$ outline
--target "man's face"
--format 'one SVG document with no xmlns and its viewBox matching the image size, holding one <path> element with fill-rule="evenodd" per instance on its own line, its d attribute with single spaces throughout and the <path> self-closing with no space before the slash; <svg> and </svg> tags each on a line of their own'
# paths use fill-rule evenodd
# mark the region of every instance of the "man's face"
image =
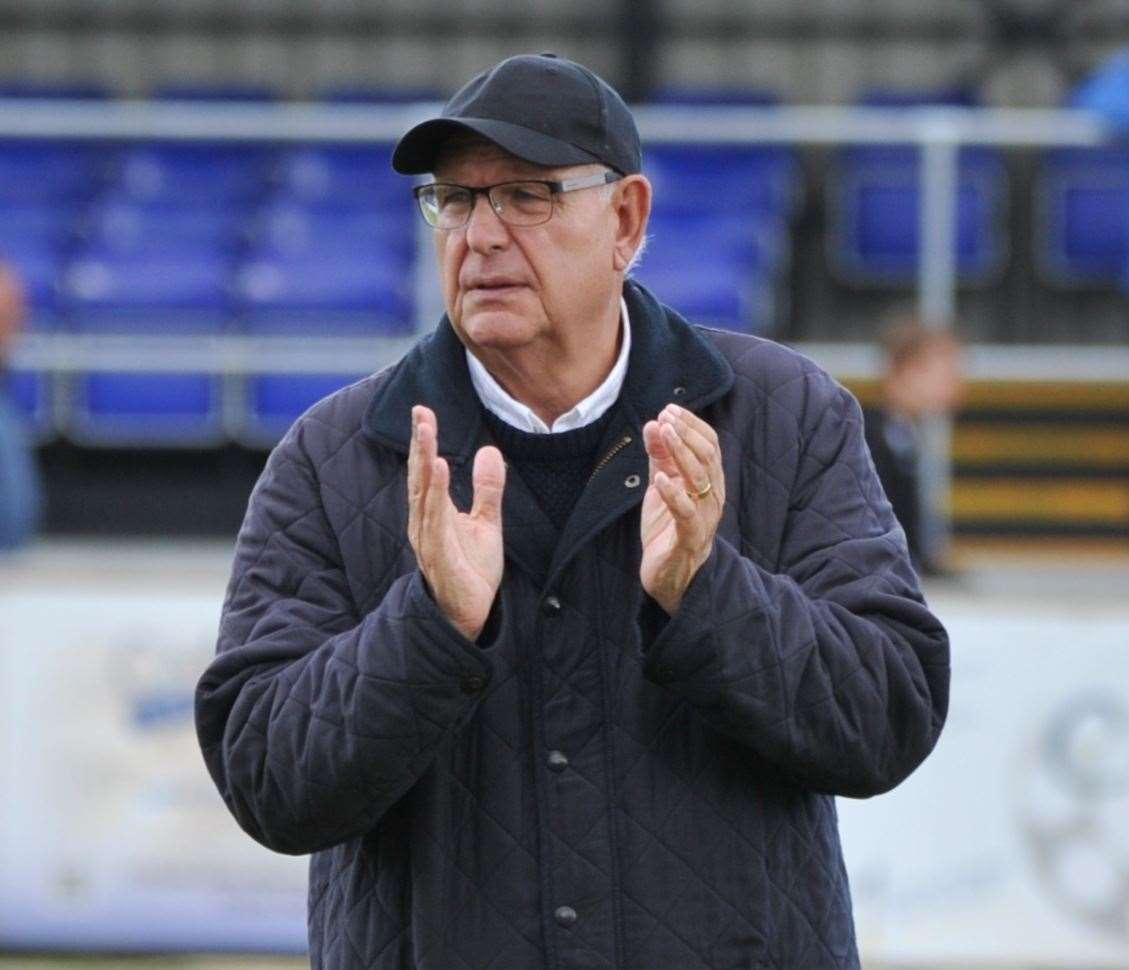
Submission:
<svg viewBox="0 0 1129 970">
<path fill-rule="evenodd" d="M 506 352 L 539 344 L 545 352 L 591 334 L 592 324 L 606 318 L 609 301 L 617 300 L 622 281 L 614 262 L 616 219 L 606 189 L 600 187 L 557 195 L 549 222 L 528 228 L 506 225 L 490 207 L 485 196 L 478 196 L 469 223 L 460 229 L 435 231 L 435 244 L 447 312 L 456 331 L 467 347 Z M 437 165 L 435 180 L 476 187 L 518 179 L 559 179 L 601 171 L 599 165 L 546 169 L 521 160 L 490 144 L 474 143 L 443 152 Z"/>
<path fill-rule="evenodd" d="M 936 347 L 925 355 L 917 364 L 916 379 L 921 384 L 919 393 L 923 403 L 923 410 L 930 413 L 945 413 L 951 411 L 959 404 L 963 391 L 960 356 L 956 347 L 945 344 Z"/>
</svg>

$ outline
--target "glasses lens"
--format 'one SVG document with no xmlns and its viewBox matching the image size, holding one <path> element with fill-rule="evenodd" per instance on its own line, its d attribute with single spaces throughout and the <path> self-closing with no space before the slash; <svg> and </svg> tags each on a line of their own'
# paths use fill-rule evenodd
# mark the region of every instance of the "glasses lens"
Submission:
<svg viewBox="0 0 1129 970">
<path fill-rule="evenodd" d="M 534 225 L 547 221 L 552 213 L 552 193 L 550 187 L 538 182 L 513 182 L 494 187 L 490 194 L 491 205 L 502 220 L 514 225 Z"/>
<path fill-rule="evenodd" d="M 472 206 L 472 194 L 462 188 L 440 184 L 422 186 L 417 193 L 417 198 L 425 220 L 431 225 L 438 228 L 456 228 L 467 222 Z"/>
</svg>

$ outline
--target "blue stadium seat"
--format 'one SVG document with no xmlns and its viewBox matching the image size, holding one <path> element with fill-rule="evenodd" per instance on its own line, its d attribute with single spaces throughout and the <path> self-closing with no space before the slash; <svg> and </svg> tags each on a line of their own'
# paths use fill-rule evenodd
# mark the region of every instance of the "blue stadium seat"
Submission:
<svg viewBox="0 0 1129 970">
<path fill-rule="evenodd" d="M 687 272 L 685 262 L 674 264 L 651 261 L 646 256 L 643 263 L 631 274 L 649 288 L 662 300 L 695 324 L 739 332 L 762 333 L 768 330 L 775 316 L 775 285 L 771 276 L 748 266 L 725 262 L 701 263 L 695 271 Z"/>
<path fill-rule="evenodd" d="M 411 262 L 394 253 L 389 257 L 379 249 L 368 251 L 352 242 L 346 246 L 313 251 L 297 245 L 295 253 L 289 255 L 281 245 L 270 258 L 262 254 L 243 265 L 238 286 L 243 305 L 242 327 L 250 334 L 314 336 L 335 335 L 408 336 L 414 331 Z M 241 440 L 254 444 L 270 444 L 313 402 L 355 378 L 333 375 L 267 373 L 248 377 L 240 381 L 243 401 L 237 433 Z"/>
<path fill-rule="evenodd" d="M 284 154 L 279 163 L 277 201 L 289 201 L 309 207 L 342 208 L 346 207 L 361 208 L 373 211 L 394 211 L 411 212 L 414 202 L 411 196 L 411 181 L 391 169 L 391 145 L 375 146 L 312 146 L 290 151 Z"/>
<path fill-rule="evenodd" d="M 656 201 L 657 206 L 680 206 L 686 210 L 701 205 L 725 205 L 724 195 L 733 195 L 734 204 L 741 205 L 746 193 L 752 193 L 754 205 L 768 207 L 786 219 L 790 218 L 801 196 L 802 182 L 798 157 L 793 147 L 777 144 L 722 144 L 710 146 L 696 145 L 658 144 L 647 149 L 644 160 L 645 168 L 653 183 L 658 178 Z M 779 103 L 779 94 L 765 89 L 725 87 L 684 87 L 668 86 L 657 89 L 649 98 L 654 104 L 696 108 L 725 107 L 773 107 Z"/>
<path fill-rule="evenodd" d="M 403 335 L 411 333 L 414 326 L 412 278 L 400 259 L 379 260 L 378 254 L 329 252 L 251 259 L 242 265 L 236 281 L 245 327 L 253 333 L 361 333 Z"/>
<path fill-rule="evenodd" d="M 57 142 L 30 142 L 14 140 L 0 140 L 0 203 L 17 205 L 79 203 L 92 197 L 105 181 L 112 154 L 88 145 L 79 145 Z"/>
<path fill-rule="evenodd" d="M 93 326 L 110 332 L 133 331 L 139 325 L 146 331 L 180 332 L 183 327 L 182 318 L 196 319 L 222 317 L 230 308 L 231 262 L 219 255 L 207 254 L 189 258 L 184 253 L 164 254 L 141 253 L 109 258 L 102 254 L 90 255 L 80 253 L 67 269 L 65 293 L 70 311 L 79 319 L 100 321 Z"/>
<path fill-rule="evenodd" d="M 0 251 L 27 249 L 61 251 L 71 239 L 75 229 L 76 213 L 70 206 L 53 203 L 23 203 L 0 200 Z"/>
<path fill-rule="evenodd" d="M 1048 152 L 1043 158 L 1036 181 L 1035 234 L 1035 263 L 1043 277 L 1050 282 L 1061 286 L 1112 285 L 1122 279 L 1129 257 L 1129 148 L 1119 146 L 1090 149 L 1064 149 Z"/>
<path fill-rule="evenodd" d="M 217 377 L 201 373 L 179 374 L 145 373 L 99 373 L 76 375 L 71 384 L 69 407 L 65 423 L 68 436 L 80 443 L 98 445 L 177 446 L 204 446 L 217 443 L 223 439 L 220 405 L 221 382 Z"/>
<path fill-rule="evenodd" d="M 828 181 L 828 258 L 834 272 L 845 283 L 862 286 L 912 285 L 917 279 L 920 250 L 921 165 L 918 150 L 912 146 L 851 147 L 838 152 L 832 178 Z M 1006 208 L 1007 204 L 1007 174 L 1001 155 L 992 149 L 969 148 L 958 154 L 958 197 L 956 201 L 956 255 L 958 278 L 965 283 L 985 283 L 1002 272 L 1007 256 Z M 873 93 L 862 100 L 868 107 L 911 108 L 933 105 L 967 107 L 975 100 L 963 90 L 928 93 L 902 92 Z"/>
<path fill-rule="evenodd" d="M 390 147 L 313 146 L 286 152 L 280 162 L 278 182 L 270 203 L 260 211 L 239 282 L 245 330 L 255 334 L 358 334 L 407 335 L 414 329 L 413 270 L 418 227 L 410 181 L 395 173 L 390 166 Z M 298 374 L 260 374 L 241 380 L 242 399 L 237 436 L 250 444 L 271 444 L 312 403 L 353 379 L 339 375 Z"/>
<path fill-rule="evenodd" d="M 776 321 L 776 291 L 781 289 L 780 278 L 789 265 L 790 250 L 787 226 L 779 217 L 758 213 L 748 214 L 702 211 L 691 213 L 658 212 L 654 214 L 648 229 L 648 245 L 633 275 L 665 301 L 696 323 L 744 332 L 767 333 Z"/>
<path fill-rule="evenodd" d="M 916 282 L 920 255 L 920 166 L 911 149 L 902 158 L 852 157 L 834 179 L 827 243 L 832 267 L 842 281 L 857 285 L 909 285 Z M 956 259 L 958 276 L 963 283 L 983 283 L 1001 272 L 1007 255 L 1005 173 L 1001 159 L 969 150 L 960 154 L 956 208 Z"/>
<path fill-rule="evenodd" d="M 779 146 L 660 144 L 646 150 L 643 170 L 654 186 L 653 210 L 648 233 L 648 248 L 633 275 L 694 322 L 738 331 L 764 333 L 771 329 L 776 319 L 776 294 L 790 254 L 790 222 L 800 195 L 799 165 L 793 151 Z M 660 92 L 657 101 L 678 105 L 764 104 L 774 102 L 773 96 L 749 91 L 667 91 Z"/>
<path fill-rule="evenodd" d="M 660 216 L 651 223 L 647 247 L 633 275 L 661 299 L 698 324 L 745 332 L 764 333 L 771 329 L 775 316 L 775 295 L 780 274 L 787 265 L 787 248 L 775 237 L 784 232 L 748 218 L 699 213 L 693 216 Z"/>
<path fill-rule="evenodd" d="M 790 218 L 796 204 L 799 190 L 798 169 L 795 158 L 790 152 L 772 147 L 663 145 L 647 149 L 644 159 L 644 172 L 654 186 L 654 204 L 656 211 L 694 213 L 704 211 L 767 213 L 785 219 Z"/>
<path fill-rule="evenodd" d="M 139 202 L 163 202 L 181 205 L 207 205 L 215 208 L 254 204 L 262 198 L 268 188 L 274 156 L 270 150 L 258 147 L 204 144 L 200 143 L 182 144 L 161 143 L 134 147 L 123 153 L 114 190 L 118 195 Z"/>
<path fill-rule="evenodd" d="M 689 214 L 660 212 L 654 213 L 648 226 L 648 239 L 642 262 L 665 261 L 668 256 L 671 264 L 695 265 L 711 261 L 754 265 L 766 272 L 774 273 L 787 267 L 790 255 L 787 225 L 777 218 L 761 214 L 754 216 L 735 214 L 700 212 Z"/>
<path fill-rule="evenodd" d="M 39 318 L 53 318 L 59 310 L 59 282 L 65 259 L 56 248 L 37 246 L 16 246 L 0 245 L 0 260 L 12 268 L 19 276 L 25 291 L 25 296 L 32 315 Z"/>
<path fill-rule="evenodd" d="M 107 257 L 141 255 L 169 257 L 180 256 L 190 260 L 194 257 L 233 257 L 245 242 L 247 217 L 239 207 L 214 208 L 201 205 L 187 206 L 166 200 L 144 203 L 110 194 L 91 210 L 83 224 L 83 247 L 86 252 Z"/>
<path fill-rule="evenodd" d="M 244 396 L 237 436 L 244 443 L 254 446 L 269 446 L 276 442 L 297 418 L 316 402 L 344 386 L 362 378 L 367 372 L 362 371 L 352 375 L 311 373 L 297 374 L 265 374 L 243 380 L 242 387 Z"/>
<path fill-rule="evenodd" d="M 252 253 L 264 257 L 335 253 L 384 261 L 400 260 L 406 273 L 416 253 L 416 217 L 413 209 L 384 209 L 308 207 L 288 200 L 265 207 L 257 216 L 251 242 Z"/>
<path fill-rule="evenodd" d="M 143 254 L 113 258 L 79 258 L 69 267 L 64 281 L 70 324 L 76 332 L 92 334 L 205 335 L 220 332 L 226 326 L 230 305 L 230 263 L 227 259 Z M 81 442 L 95 444 L 198 445 L 212 444 L 222 439 L 222 379 L 211 373 L 96 372 L 77 374 L 70 381 L 65 425 L 69 436 Z"/>
</svg>

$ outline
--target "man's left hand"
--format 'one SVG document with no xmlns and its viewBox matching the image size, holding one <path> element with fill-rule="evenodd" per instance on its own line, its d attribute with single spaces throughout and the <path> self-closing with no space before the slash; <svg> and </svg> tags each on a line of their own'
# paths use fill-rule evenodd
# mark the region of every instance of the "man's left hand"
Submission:
<svg viewBox="0 0 1129 970">
<path fill-rule="evenodd" d="M 725 483 L 717 434 L 711 426 L 684 408 L 671 404 L 643 428 L 644 444 L 649 457 L 649 483 L 643 502 L 641 518 L 642 557 L 640 575 L 643 588 L 670 616 L 675 613 L 692 579 L 708 558 L 724 506 Z"/>
</svg>

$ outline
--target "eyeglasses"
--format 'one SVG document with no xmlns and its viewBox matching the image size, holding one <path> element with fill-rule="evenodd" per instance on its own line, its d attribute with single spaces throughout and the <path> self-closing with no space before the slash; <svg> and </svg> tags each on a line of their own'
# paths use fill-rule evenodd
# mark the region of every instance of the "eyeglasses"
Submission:
<svg viewBox="0 0 1129 970">
<path fill-rule="evenodd" d="M 546 223 L 552 216 L 554 195 L 613 183 L 624 177 L 613 170 L 559 181 L 543 180 L 509 181 L 481 187 L 470 187 L 451 183 L 435 182 L 416 187 L 413 191 L 425 221 L 434 228 L 449 230 L 461 228 L 468 223 L 479 195 L 485 195 L 493 211 L 504 222 L 512 226 L 527 227 Z"/>
</svg>

